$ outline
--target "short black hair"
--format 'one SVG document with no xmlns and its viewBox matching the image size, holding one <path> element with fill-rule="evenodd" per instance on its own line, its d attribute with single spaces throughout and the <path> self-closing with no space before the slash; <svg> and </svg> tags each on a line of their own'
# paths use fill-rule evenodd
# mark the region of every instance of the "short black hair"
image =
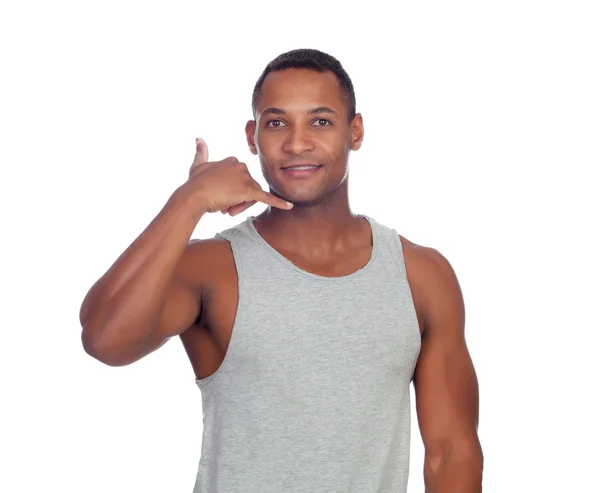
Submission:
<svg viewBox="0 0 600 493">
<path fill-rule="evenodd" d="M 353 84 L 349 76 L 338 60 L 331 55 L 315 49 L 296 49 L 282 54 L 277 57 L 268 63 L 255 85 L 252 97 L 252 113 L 255 115 L 259 97 L 260 97 L 262 85 L 267 75 L 272 72 L 281 71 L 292 68 L 302 68 L 314 70 L 318 72 L 323 72 L 330 71 L 336 76 L 342 89 L 346 95 L 348 111 L 348 121 L 350 122 L 354 117 L 356 113 L 356 101 Z"/>
</svg>

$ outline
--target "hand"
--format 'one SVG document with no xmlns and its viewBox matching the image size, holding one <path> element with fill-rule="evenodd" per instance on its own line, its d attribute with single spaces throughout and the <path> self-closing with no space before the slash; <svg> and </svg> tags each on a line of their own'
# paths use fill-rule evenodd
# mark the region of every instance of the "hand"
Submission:
<svg viewBox="0 0 600 493">
<path fill-rule="evenodd" d="M 232 217 L 242 212 L 258 202 L 285 210 L 291 209 L 294 205 L 261 189 L 261 185 L 252 178 L 245 163 L 240 162 L 233 156 L 220 161 L 208 162 L 208 150 L 205 142 L 201 139 L 196 139 L 196 154 L 189 172 L 189 179 L 184 185 L 189 193 L 197 197 L 206 212 L 216 212 L 229 213 Z"/>
</svg>

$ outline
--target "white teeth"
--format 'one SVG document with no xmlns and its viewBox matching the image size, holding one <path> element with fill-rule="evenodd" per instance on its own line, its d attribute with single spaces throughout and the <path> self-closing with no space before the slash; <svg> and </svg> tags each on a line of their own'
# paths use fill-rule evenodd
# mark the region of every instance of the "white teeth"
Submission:
<svg viewBox="0 0 600 493">
<path fill-rule="evenodd" d="M 290 169 L 305 170 L 317 168 L 320 166 L 302 166 L 300 167 L 292 167 L 287 169 Z"/>
</svg>

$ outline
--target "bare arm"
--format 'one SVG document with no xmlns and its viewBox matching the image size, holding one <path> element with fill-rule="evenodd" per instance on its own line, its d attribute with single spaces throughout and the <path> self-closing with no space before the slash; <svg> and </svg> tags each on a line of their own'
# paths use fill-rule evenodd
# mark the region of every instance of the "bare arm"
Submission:
<svg viewBox="0 0 600 493">
<path fill-rule="evenodd" d="M 182 333 L 193 324 L 200 309 L 200 295 L 202 282 L 186 280 L 186 266 L 183 257 L 197 223 L 206 212 L 223 211 L 235 216 L 258 201 L 287 211 L 294 206 L 264 190 L 251 176 L 245 164 L 232 157 L 216 162 L 208 162 L 208 149 L 203 139 L 196 139 L 196 155 L 190 169 L 188 181 L 174 192 L 165 206 L 150 224 L 92 287 L 83 301 L 80 311 L 83 347 L 90 355 L 111 366 L 120 366 L 130 364 L 162 346 L 169 338 Z"/>
<path fill-rule="evenodd" d="M 424 474 L 426 493 L 480 493 L 482 489 L 483 455 L 477 432 L 479 409 L 478 382 L 472 361 L 465 340 L 465 315 L 464 302 L 458 281 L 450 264 L 438 251 L 424 247 L 419 277 L 425 297 L 425 325 L 420 356 L 416 367 L 414 381 L 418 421 L 425 448 Z"/>
<path fill-rule="evenodd" d="M 84 298 L 80 311 L 80 320 L 82 327 L 82 343 L 86 352 L 102 362 L 112 366 L 126 365 L 138 360 L 163 345 L 170 337 L 180 334 L 192 325 L 199 310 L 200 302 L 199 291 L 176 272 L 191 235 L 204 212 L 190 197 L 178 189 L 150 224 L 92 287 Z M 170 309 L 164 311 L 166 304 Z"/>
</svg>

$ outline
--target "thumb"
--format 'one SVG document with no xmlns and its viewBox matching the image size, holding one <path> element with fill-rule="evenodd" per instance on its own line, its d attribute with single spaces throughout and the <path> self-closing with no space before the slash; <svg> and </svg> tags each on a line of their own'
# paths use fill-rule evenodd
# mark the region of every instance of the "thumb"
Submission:
<svg viewBox="0 0 600 493">
<path fill-rule="evenodd" d="M 201 138 L 196 138 L 196 156 L 194 160 L 194 164 L 200 164 L 204 163 L 208 161 L 208 149 L 205 141 Z"/>
</svg>

